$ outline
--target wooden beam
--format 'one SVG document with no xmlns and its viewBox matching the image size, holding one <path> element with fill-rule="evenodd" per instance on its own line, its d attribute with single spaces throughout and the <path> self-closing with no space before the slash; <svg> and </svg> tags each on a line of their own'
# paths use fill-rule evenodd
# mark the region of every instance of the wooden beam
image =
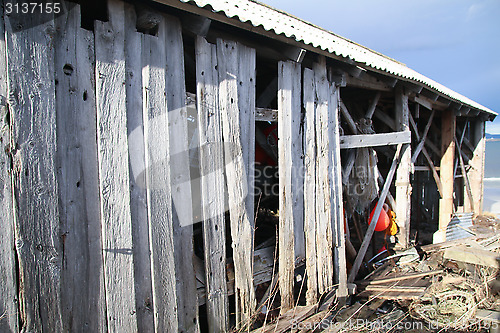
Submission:
<svg viewBox="0 0 500 333">
<path fill-rule="evenodd" d="M 427 136 L 429 130 L 435 113 L 434 109 L 429 118 L 419 143 L 416 148 L 412 156 L 411 161 L 413 163 L 415 163 L 418 156 L 424 146 Z"/>
<path fill-rule="evenodd" d="M 429 110 L 433 110 L 433 106 L 432 101 L 422 96 L 417 96 L 419 95 L 412 97 L 411 100 L 419 105 L 420 105 L 428 109 Z"/>
<path fill-rule="evenodd" d="M 475 216 L 482 214 L 483 202 L 483 189 L 484 185 L 483 182 L 484 176 L 485 154 L 485 122 L 479 118 L 471 123 L 473 138 L 472 142 L 474 146 L 473 155 L 469 162 L 468 162 L 471 167 L 467 172 L 471 187 L 472 195 L 474 199 L 474 204 L 473 202 Z M 467 203 L 468 198 L 464 201 Z"/>
<path fill-rule="evenodd" d="M 251 80 L 255 84 L 253 75 L 240 76 L 240 65 L 247 68 L 245 75 L 248 71 L 255 72 L 255 51 L 238 43 L 217 39 L 217 58 L 219 78 L 219 91 L 224 91 L 224 94 L 219 94 L 219 107 L 222 117 L 223 137 L 225 145 L 225 160 L 233 162 L 225 164 L 228 191 L 231 231 L 234 257 L 236 302 L 236 327 L 245 329 L 251 321 L 251 317 L 255 309 L 256 303 L 253 281 L 253 247 L 254 231 L 253 208 L 247 204 L 249 170 L 244 157 L 243 145 L 248 148 L 248 140 L 253 133 L 243 137 L 240 126 L 240 109 L 248 109 L 251 105 L 245 95 L 251 99 L 255 98 L 253 89 L 248 88 L 241 92 L 243 85 L 239 84 L 241 80 Z M 245 125 L 249 125 L 247 118 Z"/>
<path fill-rule="evenodd" d="M 411 133 L 408 129 L 407 131 L 396 132 L 390 133 L 366 134 L 340 136 L 340 148 L 344 149 L 366 147 L 370 147 L 390 145 L 395 145 L 401 143 L 411 143 Z"/>
<path fill-rule="evenodd" d="M 434 235 L 434 242 L 437 242 L 446 240 L 446 229 L 453 213 L 453 202 L 454 168 L 455 146 L 454 137 L 456 130 L 456 118 L 454 112 L 450 110 L 446 110 L 442 114 L 441 122 L 442 126 L 441 136 L 442 140 L 442 155 L 440 165 L 440 177 L 443 188 L 442 197 L 439 203 L 439 229 Z"/>
<path fill-rule="evenodd" d="M 344 118 L 348 125 L 348 126 L 353 133 L 354 134 L 358 134 L 358 130 L 355 122 L 342 100 L 340 100 L 340 109 Z"/>
<path fill-rule="evenodd" d="M 303 146 L 304 150 L 304 217 L 305 251 L 307 283 L 306 300 L 307 305 L 311 305 L 317 303 L 318 295 L 318 279 L 317 270 L 318 260 L 316 252 L 316 168 L 316 161 L 317 157 L 316 146 L 316 133 L 315 128 L 316 118 L 314 73 L 311 69 L 305 68 L 303 75 L 303 105 L 305 110 L 304 133 L 304 142 Z"/>
<path fill-rule="evenodd" d="M 400 229 L 399 232 L 400 236 L 398 238 L 399 242 L 404 249 L 409 245 L 410 222 L 411 218 L 410 214 L 411 208 L 411 191 L 410 176 L 412 163 L 411 160 L 411 148 L 409 147 L 403 153 L 397 170 L 395 186 L 396 184 L 396 218 Z M 395 93 L 395 119 L 397 130 L 402 131 L 409 131 L 409 117 L 410 115 L 408 103 L 408 95 L 404 94 L 403 87 L 397 85 Z"/>
<path fill-rule="evenodd" d="M 332 205 L 331 191 L 332 177 L 330 166 L 330 144 L 328 136 L 329 114 L 329 83 L 327 79 L 326 60 L 324 57 L 320 57 L 319 62 L 313 65 L 316 94 L 317 98 L 315 128 L 316 126 L 316 149 L 317 153 L 316 162 L 316 173 L 317 177 L 316 182 L 316 237 L 317 259 L 318 291 L 320 295 L 332 288 L 334 284 L 333 279 L 334 275 L 333 256 Z"/>
<path fill-rule="evenodd" d="M 278 110 L 265 108 L 261 108 L 257 107 L 255 110 L 255 120 L 258 121 L 273 122 L 277 122 L 278 120 Z"/>
<path fill-rule="evenodd" d="M 377 221 L 379 217 L 388 192 L 392 183 L 393 178 L 396 171 L 397 164 L 399 163 L 401 153 L 404 153 L 404 150 L 406 150 L 408 145 L 398 144 L 396 151 L 383 188 L 382 190 L 372 218 L 373 221 Z M 370 223 L 367 230 L 364 238 L 355 261 L 353 265 L 348 278 L 348 282 L 350 283 L 354 282 L 369 245 L 377 223 Z"/>
<path fill-rule="evenodd" d="M 381 92 L 379 91 L 378 91 L 371 102 L 371 103 L 366 113 L 365 118 L 371 119 L 375 111 L 375 109 L 379 100 L 381 96 Z"/>
<path fill-rule="evenodd" d="M 376 108 L 374 114 L 375 117 L 386 124 L 388 127 L 394 131 L 397 131 L 396 125 L 393 118 L 392 117 Z"/>
<path fill-rule="evenodd" d="M 201 193 L 201 199 L 203 226 L 203 239 L 204 247 L 207 314 L 210 332 L 226 332 L 229 327 L 229 304 L 227 292 L 226 273 L 226 230 L 224 200 L 225 195 L 224 172 L 224 160 L 222 140 L 222 132 L 220 114 L 213 111 L 218 109 L 218 82 L 216 46 L 208 43 L 201 36 L 196 39 L 196 67 L 197 95 L 201 97 L 197 100 L 200 155 Z"/>
<path fill-rule="evenodd" d="M 425 147 L 424 148 L 423 146 L 422 151 L 431 170 L 436 183 L 436 185 L 441 196 L 442 198 L 443 194 L 443 191 L 441 181 L 437 171 L 439 168 L 434 166 L 434 164 L 430 156 Z M 414 131 L 415 137 L 416 135 L 417 140 L 420 140 L 420 134 L 418 133 L 418 129 L 415 122 L 413 118 L 410 113 L 409 117 L 410 123 Z"/>
<path fill-rule="evenodd" d="M 471 212 L 474 212 L 474 202 L 473 195 L 471 189 L 471 187 L 468 176 L 462 156 L 462 151 L 461 153 L 460 145 L 457 140 L 456 135 L 454 138 L 455 142 L 458 152 L 458 158 L 461 170 L 462 176 L 463 176 L 467 194 L 469 199 L 469 207 Z"/>
<path fill-rule="evenodd" d="M 366 74 L 359 78 L 351 75 L 347 75 L 346 79 L 347 87 L 359 88 L 371 90 L 383 91 L 390 92 L 393 88 L 381 81 L 380 81 L 373 77 L 367 74 Z"/>
<path fill-rule="evenodd" d="M 303 232 L 304 228 L 303 221 L 303 199 L 300 195 L 303 184 L 300 173 L 303 169 L 302 157 L 301 128 L 301 65 L 293 62 L 278 62 L 278 113 L 279 117 L 278 126 L 279 180 L 279 257 L 279 282 L 281 301 L 281 314 L 294 307 L 294 294 L 293 290 L 294 282 L 295 256 L 298 254 L 304 258 L 304 253 L 296 253 L 303 252 L 304 244 Z"/>
</svg>

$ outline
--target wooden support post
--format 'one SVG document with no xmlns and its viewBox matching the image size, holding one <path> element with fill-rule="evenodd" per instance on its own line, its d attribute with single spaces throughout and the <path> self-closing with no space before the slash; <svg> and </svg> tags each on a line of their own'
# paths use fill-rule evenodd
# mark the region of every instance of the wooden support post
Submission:
<svg viewBox="0 0 500 333">
<path fill-rule="evenodd" d="M 303 171 L 302 152 L 302 139 L 300 134 L 301 120 L 301 65 L 293 62 L 278 62 L 278 133 L 279 139 L 278 143 L 279 163 L 279 239 L 279 281 L 281 300 L 281 313 L 285 312 L 294 306 L 293 290 L 294 282 L 295 257 L 298 253 L 297 249 L 301 251 L 304 249 L 303 200 L 302 193 L 302 178 L 299 174 Z M 302 244 L 296 244 L 298 240 Z"/>
<path fill-rule="evenodd" d="M 409 146 L 405 151 L 398 166 L 395 186 L 396 184 L 396 217 L 400 230 L 400 234 L 398 238 L 399 242 L 403 248 L 407 248 L 409 244 L 411 200 L 411 192 L 410 175 L 412 167 L 411 158 L 411 150 Z M 402 131 L 409 130 L 409 118 L 408 95 L 404 93 L 402 86 L 396 86 L 395 107 L 395 117 L 397 130 Z"/>
<path fill-rule="evenodd" d="M 316 238 L 317 260 L 318 288 L 319 293 L 322 294 L 330 289 L 333 285 L 334 270 L 333 263 L 333 244 L 332 221 L 331 180 L 330 147 L 328 139 L 329 101 L 329 84 L 327 80 L 326 61 L 324 57 L 320 57 L 320 62 L 313 65 L 316 95 L 317 96 L 316 117 L 316 145 L 317 157 L 316 172 L 317 176 L 316 183 Z"/>
<path fill-rule="evenodd" d="M 381 92 L 379 91 L 378 91 L 371 102 L 371 103 L 366 113 L 365 118 L 371 119 L 374 113 L 379 100 L 381 96 Z"/>
<path fill-rule="evenodd" d="M 435 110 L 433 110 L 429 118 L 419 143 L 412 155 L 411 161 L 414 165 L 419 154 L 424 147 L 428 132 L 432 123 L 433 118 L 435 113 Z"/>
<path fill-rule="evenodd" d="M 473 131 L 473 137 L 472 144 L 474 147 L 473 156 L 469 163 L 471 167 L 467 172 L 470 182 L 471 189 L 474 200 L 473 206 L 475 215 L 479 215 L 482 214 L 483 202 L 483 183 L 484 175 L 485 153 L 485 121 L 478 119 L 470 124 Z M 466 197 L 465 203 L 467 204 L 469 199 Z"/>
<path fill-rule="evenodd" d="M 395 154 L 387 177 L 383 188 L 380 195 L 372 220 L 377 221 L 379 217 L 382 210 L 383 205 L 390 188 L 394 175 L 396 171 L 396 167 L 400 160 L 400 155 L 403 154 L 409 145 L 407 144 L 405 145 L 399 144 Z M 365 255 L 376 227 L 376 223 L 371 223 L 368 228 L 360 248 L 359 251 L 348 278 L 348 282 L 352 283 L 355 279 Z"/>
<path fill-rule="evenodd" d="M 15 230 L 15 208 L 13 199 L 12 178 L 12 157 L 10 149 L 13 147 L 11 140 L 12 129 L 11 125 L 12 117 L 10 113 L 8 101 L 9 91 L 8 63 L 7 58 L 5 37 L 0 39 L 0 148 L 1 152 L 0 157 L 0 216 L 2 216 L 2 232 L 0 232 L 0 282 L 0 313 L 4 313 L 4 317 L 0 322 L 0 331 L 5 332 L 19 332 L 19 304 L 14 300 L 18 299 L 18 277 L 16 273 Z M 3 8 L 0 8 L 0 35 L 5 36 Z"/>
<path fill-rule="evenodd" d="M 108 1 L 110 18 L 109 22 L 95 22 L 96 88 L 98 157 L 100 187 L 102 236 L 107 323 L 109 331 L 134 332 L 138 330 L 137 323 L 134 269 L 132 251 L 133 247 L 130 196 L 129 156 L 128 152 L 126 108 L 124 33 L 125 29 L 124 16 L 124 3 L 117 0 Z"/>
<path fill-rule="evenodd" d="M 318 291 L 317 261 L 316 248 L 316 139 L 315 124 L 316 118 L 315 97 L 314 74 L 312 70 L 305 68 L 303 78 L 303 102 L 305 111 L 304 134 L 304 164 L 305 168 L 304 177 L 304 222 L 305 244 L 305 251 L 307 282 L 306 301 L 308 306 L 317 303 Z"/>
<path fill-rule="evenodd" d="M 200 156 L 201 198 L 203 225 L 204 232 L 206 297 L 208 310 L 208 320 L 210 332 L 226 332 L 229 328 L 229 314 L 226 275 L 226 234 L 224 207 L 224 162 L 220 114 L 215 110 L 218 110 L 218 82 L 216 50 L 216 46 L 208 43 L 201 36 L 196 39 L 196 54 L 197 96 L 201 96 L 197 100 Z"/>
<path fill-rule="evenodd" d="M 454 137 L 456 129 L 456 118 L 454 112 L 451 110 L 442 111 L 442 119 L 441 117 L 442 129 L 441 135 L 442 141 L 442 155 L 440 165 L 440 177 L 443 189 L 442 196 L 439 203 L 439 229 L 434 235 L 433 243 L 446 241 L 446 229 L 453 213 L 453 199 L 454 181 L 453 176 L 454 168 L 455 146 Z"/>
<path fill-rule="evenodd" d="M 244 161 L 242 144 L 247 144 L 249 138 L 242 138 L 240 123 L 240 109 L 250 107 L 244 103 L 248 99 L 240 100 L 240 80 L 251 80 L 255 85 L 255 77 L 240 77 L 239 73 L 240 65 L 248 67 L 251 71 L 255 72 L 255 50 L 246 47 L 238 43 L 217 39 L 217 58 L 219 78 L 219 91 L 225 92 L 219 95 L 219 107 L 221 114 L 225 151 L 226 171 L 233 250 L 235 274 L 236 315 L 236 324 L 238 328 L 244 328 L 248 326 L 256 304 L 253 280 L 253 238 L 254 234 L 253 207 L 249 208 L 246 202 L 246 198 L 248 194 L 248 171 Z M 245 93 L 251 95 L 252 90 Z"/>
</svg>

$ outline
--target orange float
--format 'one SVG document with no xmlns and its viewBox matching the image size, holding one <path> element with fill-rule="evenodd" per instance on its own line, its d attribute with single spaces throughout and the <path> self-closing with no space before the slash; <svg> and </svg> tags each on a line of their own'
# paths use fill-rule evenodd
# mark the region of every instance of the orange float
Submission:
<svg viewBox="0 0 500 333">
<path fill-rule="evenodd" d="M 391 221 L 388 214 L 389 208 L 387 204 L 384 204 L 376 225 L 375 230 L 376 231 L 382 231 L 386 230 L 389 226 Z M 370 224 L 372 219 L 375 212 L 376 206 L 375 206 L 371 212 L 368 223 Z"/>
</svg>

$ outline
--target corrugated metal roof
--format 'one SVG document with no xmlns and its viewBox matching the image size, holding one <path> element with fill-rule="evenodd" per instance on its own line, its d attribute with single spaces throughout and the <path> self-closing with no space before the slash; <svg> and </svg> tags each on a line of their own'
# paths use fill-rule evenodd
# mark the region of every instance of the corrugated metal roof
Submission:
<svg viewBox="0 0 500 333">
<path fill-rule="evenodd" d="M 193 3 L 202 8 L 209 6 L 213 12 L 222 13 L 229 18 L 236 19 L 243 23 L 248 22 L 255 27 L 261 26 L 267 31 L 271 31 L 278 35 L 282 34 L 299 42 L 339 56 L 351 59 L 356 62 L 415 82 L 434 90 L 458 102 L 478 110 L 496 115 L 493 111 L 446 87 L 409 68 L 403 64 L 383 55 L 319 27 L 279 10 L 253 0 L 177 0 L 186 3 Z"/>
</svg>

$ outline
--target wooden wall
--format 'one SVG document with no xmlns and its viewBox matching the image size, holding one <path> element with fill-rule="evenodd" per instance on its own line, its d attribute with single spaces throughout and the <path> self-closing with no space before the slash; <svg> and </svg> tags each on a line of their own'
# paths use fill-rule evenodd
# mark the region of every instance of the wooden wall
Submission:
<svg viewBox="0 0 500 333">
<path fill-rule="evenodd" d="M 200 332 L 199 304 L 206 302 L 210 332 L 228 331 L 231 327 L 249 328 L 257 305 L 254 277 L 254 225 L 253 168 L 255 152 L 255 122 L 256 50 L 234 41 L 218 39 L 215 45 L 198 36 L 195 43 L 197 128 L 199 142 L 201 178 L 198 189 L 190 179 L 187 118 L 182 27 L 178 18 L 161 14 L 155 36 L 137 32 L 135 7 L 117 0 L 108 1 L 109 22 L 95 21 L 94 32 L 80 28 L 80 6 L 48 22 L 20 31 L 13 29 L 7 16 L 0 26 L 6 33 L 0 44 L 0 93 L 2 97 L 1 168 L 0 186 L 3 229 L 0 246 L 0 313 L 6 313 L 0 321 L 0 331 Z M 319 295 L 340 283 L 342 296 L 346 295 L 346 281 L 340 181 L 339 122 L 339 87 L 327 80 L 324 57 L 309 70 L 294 62 L 278 62 L 280 186 L 279 271 L 282 310 L 294 307 L 294 272 L 296 264 L 307 259 L 308 303 L 316 301 Z M 200 191 L 204 243 L 205 299 L 198 299 L 193 247 L 194 191 Z M 228 210 L 234 266 L 235 322 L 230 323 L 225 215 Z M 305 179 L 311 168 L 323 171 L 316 177 Z M 308 156 L 305 172 L 303 154 Z M 302 100 L 308 113 L 302 113 Z"/>
</svg>

